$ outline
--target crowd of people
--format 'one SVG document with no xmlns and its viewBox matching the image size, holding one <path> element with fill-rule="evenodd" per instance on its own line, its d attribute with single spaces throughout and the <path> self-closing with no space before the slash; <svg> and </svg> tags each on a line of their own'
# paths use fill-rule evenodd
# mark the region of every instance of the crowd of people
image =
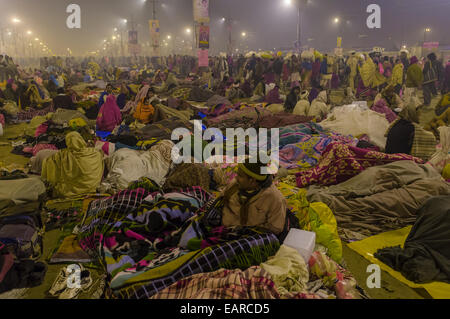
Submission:
<svg viewBox="0 0 450 319">
<path fill-rule="evenodd" d="M 439 61 L 434 52 L 421 59 L 402 51 L 396 56 L 388 57 L 376 52 L 364 53 L 350 52 L 345 56 L 323 54 L 317 51 L 305 51 L 300 54 L 257 54 L 209 57 L 209 67 L 198 67 L 196 58 L 188 56 L 121 58 L 42 58 L 39 69 L 22 69 L 8 57 L 0 56 L 0 78 L 4 85 L 0 92 L 0 111 L 4 131 L 12 124 L 27 123 L 34 132 L 22 137 L 24 141 L 14 146 L 13 153 L 30 157 L 31 172 L 40 176 L 50 198 L 63 199 L 94 196 L 86 214 L 78 223 L 76 235 L 84 252 L 93 253 L 92 242 L 99 241 L 108 265 L 107 271 L 111 276 L 110 288 L 117 295 L 151 297 L 174 282 L 174 276 L 151 294 L 149 280 L 128 279 L 143 270 L 151 272 L 153 268 L 164 267 L 167 261 L 188 256 L 190 251 L 223 245 L 232 241 L 268 233 L 267 241 L 283 242 L 291 228 L 302 228 L 316 231 L 318 242 L 325 245 L 336 264 L 335 273 L 343 253 L 334 243 L 340 241 L 336 229 L 325 232 L 304 216 L 308 197 L 297 190 L 316 184 L 324 186 L 352 183 L 363 172 L 375 172 L 367 192 L 408 190 L 415 198 L 404 196 L 404 215 L 397 216 L 396 226 L 409 222 L 430 196 L 450 195 L 450 162 L 444 139 L 450 118 L 450 61 Z M 265 165 L 257 155 L 231 167 L 196 162 L 178 165 L 173 164 L 171 134 L 174 129 L 182 127 L 193 132 L 193 119 L 205 119 L 207 127 L 216 124 L 225 132 L 226 126 L 280 128 L 280 146 L 282 169 L 277 175 L 261 174 L 261 168 Z M 360 195 L 370 214 L 376 206 L 378 215 L 367 222 L 364 234 L 373 235 L 376 229 L 386 230 L 392 219 L 375 200 L 365 193 Z M 404 184 L 376 180 L 393 176 L 409 164 L 414 176 L 426 174 L 427 180 L 418 186 L 414 180 Z M 321 211 L 336 215 L 340 226 L 349 224 L 347 206 L 329 201 Z M 259 251 L 251 258 L 235 256 L 219 262 L 254 266 L 249 260 L 264 262 L 267 257 Z M 420 111 L 428 108 L 435 109 L 436 117 L 425 125 L 420 121 Z M 291 293 L 305 293 L 308 279 L 296 290 L 281 281 L 276 283 Z M 391 174 L 377 174 L 374 170 L 394 163 L 409 162 L 389 169 Z M 123 196 L 134 197 L 122 208 Z M 386 210 L 395 210 L 396 203 L 386 203 Z M 428 162 L 436 167 L 432 171 L 421 166 Z M 112 226 L 108 229 L 98 226 L 98 220 Z M 334 285 L 331 294 L 343 295 Z M 270 255 L 268 245 L 265 241 L 262 250 Z M 349 227 L 353 230 L 361 227 L 361 222 Z M 331 99 L 338 92 L 342 93 L 340 99 Z M 142 284 L 130 288 L 133 280 Z M 243 233 L 242 227 L 253 228 Z M 332 227 L 332 220 L 323 228 Z M 187 139 L 197 139 L 192 133 Z M 99 194 L 110 194 L 100 199 Z"/>
</svg>

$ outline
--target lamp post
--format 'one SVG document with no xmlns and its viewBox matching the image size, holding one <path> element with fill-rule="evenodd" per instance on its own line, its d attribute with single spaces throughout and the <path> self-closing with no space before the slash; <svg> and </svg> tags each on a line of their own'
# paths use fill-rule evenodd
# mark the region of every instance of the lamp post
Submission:
<svg viewBox="0 0 450 319">
<path fill-rule="evenodd" d="M 18 56 L 17 39 L 18 34 L 17 33 L 17 29 L 16 25 L 21 22 L 21 20 L 15 17 L 13 19 L 12 17 L 12 22 L 14 25 L 14 43 L 15 51 L 15 55 Z"/>
<path fill-rule="evenodd" d="M 295 44 L 297 51 L 300 51 L 301 45 L 301 35 L 302 30 L 301 29 L 302 15 L 304 7 L 306 7 L 308 0 L 284 0 L 284 4 L 289 7 L 295 5 L 297 8 L 297 38 Z"/>
<path fill-rule="evenodd" d="M 428 27 L 424 29 L 424 44 L 426 41 L 426 37 L 427 33 L 430 33 L 431 32 L 431 28 Z"/>
</svg>

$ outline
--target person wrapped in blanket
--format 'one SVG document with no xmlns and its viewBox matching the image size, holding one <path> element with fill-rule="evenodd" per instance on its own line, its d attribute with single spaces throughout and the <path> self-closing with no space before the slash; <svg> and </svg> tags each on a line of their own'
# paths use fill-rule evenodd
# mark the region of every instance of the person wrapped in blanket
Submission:
<svg viewBox="0 0 450 319">
<path fill-rule="evenodd" d="M 133 116 L 137 121 L 143 124 L 148 124 L 154 122 L 154 119 L 158 119 L 161 117 L 160 110 L 157 105 L 160 104 L 159 98 L 155 95 L 155 91 L 153 87 L 149 87 L 146 96 L 139 101 L 135 111 L 134 110 Z"/>
<path fill-rule="evenodd" d="M 286 200 L 273 183 L 273 176 L 262 174 L 261 169 L 267 164 L 263 164 L 258 158 L 256 163 L 252 163 L 252 159 L 247 158 L 245 162 L 238 165 L 238 174 L 233 182 L 224 191 L 219 197 L 223 197 L 222 224 L 227 227 L 238 226 L 261 227 L 278 235 L 284 230 L 286 215 Z"/>
<path fill-rule="evenodd" d="M 119 108 L 117 105 L 115 96 L 111 94 L 107 96 L 106 101 L 101 107 L 98 114 L 96 122 L 97 128 L 98 130 L 103 131 L 112 132 L 116 126 L 120 125 L 122 121 L 122 116 Z"/>
<path fill-rule="evenodd" d="M 102 179 L 104 170 L 103 155 L 101 151 L 88 146 L 84 138 L 77 132 L 70 132 L 65 137 L 67 148 L 61 150 L 47 158 L 43 160 L 41 176 L 51 187 L 54 197 L 63 198 L 70 197 L 95 192 Z"/>
<path fill-rule="evenodd" d="M 25 94 L 28 98 L 30 102 L 31 106 L 39 108 L 47 107 L 45 106 L 49 105 L 52 101 L 52 100 L 49 93 L 46 88 L 42 85 L 43 81 L 40 77 L 35 77 L 30 83 L 28 88 Z"/>
<path fill-rule="evenodd" d="M 411 155 L 419 158 L 425 161 L 429 160 L 436 150 L 436 139 L 433 133 L 427 131 L 419 125 L 419 112 L 414 103 L 412 102 L 407 105 L 399 114 L 399 118 L 390 125 L 386 134 L 387 140 L 385 150 L 385 154 L 394 154 L 401 153 Z"/>
</svg>

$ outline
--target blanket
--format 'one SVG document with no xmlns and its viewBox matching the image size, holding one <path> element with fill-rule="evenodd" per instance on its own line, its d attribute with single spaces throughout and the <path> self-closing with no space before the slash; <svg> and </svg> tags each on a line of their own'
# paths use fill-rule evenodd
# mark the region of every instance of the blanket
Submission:
<svg viewBox="0 0 450 319">
<path fill-rule="evenodd" d="M 383 165 L 391 162 L 409 160 L 418 163 L 422 163 L 422 160 L 405 154 L 386 154 L 359 148 L 337 142 L 333 142 L 327 146 L 318 165 L 315 167 L 305 171 L 296 173 L 297 187 L 305 187 L 313 184 L 317 184 L 325 186 L 339 184 L 357 175 L 369 167 Z"/>
<path fill-rule="evenodd" d="M 224 269 L 220 269 L 214 272 L 197 274 L 181 280 L 175 283 L 154 295 L 149 299 L 276 299 L 280 298 L 273 281 L 267 271 L 258 266 L 254 266 L 243 271 L 239 269 L 234 269 L 230 270 Z"/>
<path fill-rule="evenodd" d="M 418 212 L 418 217 L 403 246 L 388 247 L 381 249 L 376 252 L 375 257 L 394 269 L 401 272 L 407 279 L 417 283 L 427 283 L 436 281 L 440 281 L 450 283 L 450 239 L 448 235 L 450 231 L 450 196 L 439 196 L 431 198 L 422 206 Z"/>
<path fill-rule="evenodd" d="M 418 164 L 412 161 L 398 161 L 389 164 L 369 168 L 358 175 L 340 184 L 326 188 L 312 187 L 307 191 L 307 199 L 311 202 L 322 202 L 329 206 L 336 217 L 339 228 L 359 232 L 368 236 L 389 230 L 396 229 L 414 223 L 418 210 L 430 196 L 450 195 L 450 184 L 442 180 L 438 172 L 432 166 Z"/>
</svg>

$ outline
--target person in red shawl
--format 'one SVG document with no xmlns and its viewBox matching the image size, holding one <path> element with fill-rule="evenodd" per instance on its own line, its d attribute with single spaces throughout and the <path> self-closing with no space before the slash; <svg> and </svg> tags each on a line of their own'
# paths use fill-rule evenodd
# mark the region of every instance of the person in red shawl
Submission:
<svg viewBox="0 0 450 319">
<path fill-rule="evenodd" d="M 283 101 L 280 97 L 279 91 L 279 87 L 277 86 L 276 86 L 266 95 L 265 100 L 265 102 L 269 104 L 278 104 L 283 103 Z"/>
<path fill-rule="evenodd" d="M 121 124 L 122 118 L 120 110 L 116 102 L 114 95 L 110 95 L 106 98 L 106 102 L 102 106 L 98 114 L 97 120 L 96 122 L 97 126 L 97 130 L 108 132 L 112 132 L 116 126 Z"/>
</svg>

